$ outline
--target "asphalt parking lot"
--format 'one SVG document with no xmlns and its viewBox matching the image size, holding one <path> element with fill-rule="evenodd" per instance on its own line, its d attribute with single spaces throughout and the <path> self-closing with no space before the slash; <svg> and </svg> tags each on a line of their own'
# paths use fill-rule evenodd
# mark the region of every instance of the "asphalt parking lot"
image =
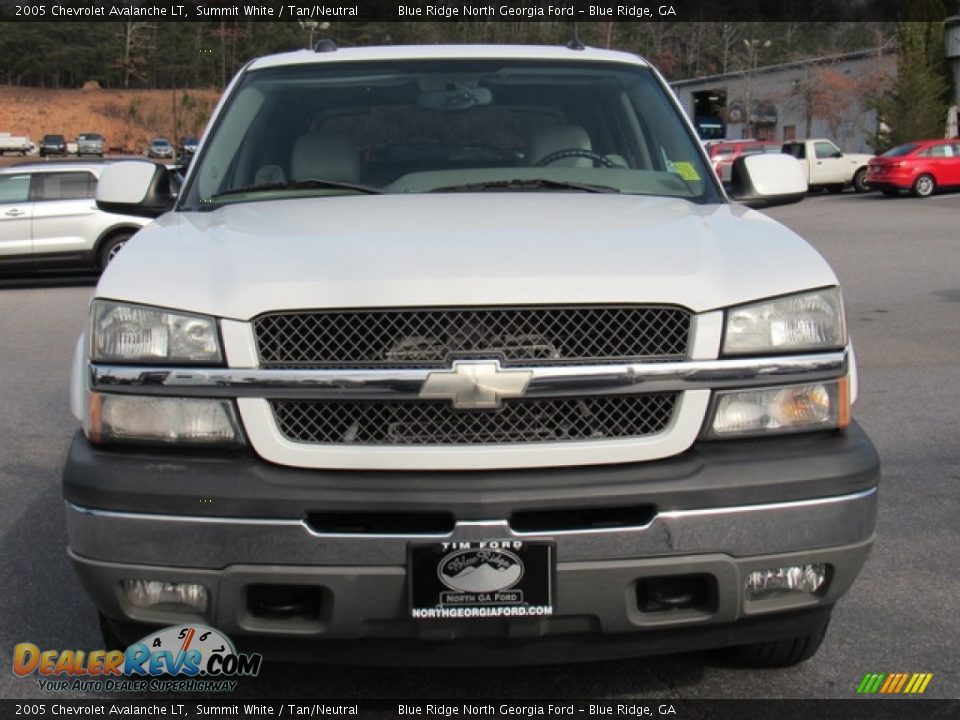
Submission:
<svg viewBox="0 0 960 720">
<path fill-rule="evenodd" d="M 245 697 L 414 698 L 739 698 L 854 697 L 857 684 L 866 672 L 933 672 L 926 697 L 960 698 L 960 678 L 955 660 L 960 629 L 960 578 L 957 569 L 960 465 L 960 218 L 960 193 L 922 200 L 847 193 L 837 196 L 820 195 L 768 212 L 809 239 L 831 263 L 844 288 L 847 314 L 860 368 L 860 398 L 854 414 L 876 443 L 884 465 L 877 542 L 862 575 L 834 613 L 831 629 L 818 655 L 805 664 L 785 670 L 751 671 L 727 667 L 710 653 L 543 668 L 462 670 L 364 669 L 267 664 L 259 678 L 242 683 L 237 694 Z M 19 679 L 10 671 L 13 644 L 29 641 L 43 648 L 101 648 L 95 613 L 64 555 L 66 541 L 58 474 L 76 424 L 69 412 L 67 380 L 73 346 L 84 320 L 94 281 L 88 278 L 61 278 L 54 280 L 0 281 L 0 494 L 0 698 L 44 697 L 34 679 Z"/>
</svg>

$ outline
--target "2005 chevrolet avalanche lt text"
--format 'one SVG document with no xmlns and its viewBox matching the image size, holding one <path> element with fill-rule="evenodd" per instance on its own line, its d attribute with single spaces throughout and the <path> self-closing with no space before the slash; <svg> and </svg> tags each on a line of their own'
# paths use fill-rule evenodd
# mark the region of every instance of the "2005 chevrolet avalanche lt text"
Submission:
<svg viewBox="0 0 960 720">
<path fill-rule="evenodd" d="M 849 415 L 858 385 L 837 279 L 823 259 L 797 235 L 749 207 L 798 201 L 807 189 L 800 167 L 787 155 L 756 155 L 737 160 L 729 200 L 662 76 L 639 57 L 578 47 L 421 47 L 323 49 L 263 57 L 246 65 L 223 95 L 175 201 L 166 168 L 140 160 L 107 167 L 97 189 L 100 208 L 155 217 L 104 272 L 92 301 L 90 325 L 77 344 L 72 379 L 72 411 L 82 422 L 63 472 L 71 558 L 112 640 L 135 639 L 155 626 L 203 622 L 268 655 L 387 663 L 472 664 L 579 660 L 725 646 L 746 664 L 783 666 L 809 658 L 821 644 L 834 603 L 850 588 L 870 549 L 874 531 L 879 463 L 871 443 Z"/>
</svg>

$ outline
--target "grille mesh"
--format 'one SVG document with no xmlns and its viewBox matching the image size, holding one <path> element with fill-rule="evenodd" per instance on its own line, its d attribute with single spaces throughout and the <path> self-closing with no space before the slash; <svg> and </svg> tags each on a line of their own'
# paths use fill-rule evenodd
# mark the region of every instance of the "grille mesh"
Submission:
<svg viewBox="0 0 960 720">
<path fill-rule="evenodd" d="M 388 445 L 421 445 L 425 444 L 474 445 L 643 437 L 661 432 L 669 425 L 678 396 L 674 393 L 506 401 L 499 410 L 455 410 L 448 401 L 386 402 L 274 400 L 271 404 L 277 425 L 288 440 L 305 443 Z"/>
<path fill-rule="evenodd" d="M 551 307 L 491 309 L 355 311 L 319 311 L 272 313 L 254 319 L 254 330 L 262 368 L 361 367 L 443 367 L 459 355 L 500 357 L 504 365 L 529 363 L 546 364 L 680 359 L 686 356 L 691 314 L 684 310 L 666 307 L 635 306 Z"/>
</svg>

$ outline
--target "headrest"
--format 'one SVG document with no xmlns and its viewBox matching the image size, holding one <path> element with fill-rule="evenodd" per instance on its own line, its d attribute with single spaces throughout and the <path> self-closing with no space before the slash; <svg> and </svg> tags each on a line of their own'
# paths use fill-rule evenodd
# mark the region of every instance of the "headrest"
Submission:
<svg viewBox="0 0 960 720">
<path fill-rule="evenodd" d="M 291 180 L 319 179 L 349 182 L 357 182 L 360 174 L 360 157 L 356 145 L 349 136 L 338 134 L 310 133 L 299 136 L 294 145 L 291 161 Z"/>
</svg>

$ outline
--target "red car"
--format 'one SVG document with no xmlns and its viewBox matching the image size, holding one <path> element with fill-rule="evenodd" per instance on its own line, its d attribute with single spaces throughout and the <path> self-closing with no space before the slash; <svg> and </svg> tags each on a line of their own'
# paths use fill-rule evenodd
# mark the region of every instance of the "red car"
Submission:
<svg viewBox="0 0 960 720">
<path fill-rule="evenodd" d="M 897 196 L 901 190 L 908 189 L 915 197 L 928 197 L 941 189 L 949 187 L 960 187 L 960 139 L 917 140 L 894 148 L 869 161 L 866 182 L 870 187 L 879 189 L 887 196 Z"/>
<path fill-rule="evenodd" d="M 779 143 L 754 140 L 729 140 L 725 141 L 712 141 L 704 144 L 711 162 L 721 182 L 728 183 L 731 179 L 731 168 L 733 163 L 738 157 L 756 154 L 781 152 L 781 147 Z"/>
</svg>

